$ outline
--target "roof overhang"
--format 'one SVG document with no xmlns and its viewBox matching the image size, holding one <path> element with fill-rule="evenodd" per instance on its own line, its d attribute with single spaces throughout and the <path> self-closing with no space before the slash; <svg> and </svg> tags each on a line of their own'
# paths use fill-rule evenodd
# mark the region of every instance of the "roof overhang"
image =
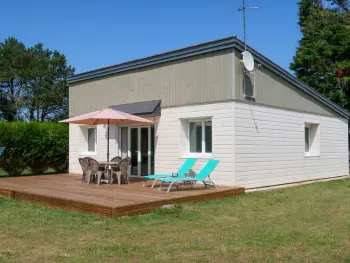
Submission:
<svg viewBox="0 0 350 263">
<path fill-rule="evenodd" d="M 161 105 L 161 100 L 153 100 L 151 101 L 145 101 L 133 103 L 126 104 L 114 105 L 110 106 L 109 108 L 120 111 L 128 113 L 134 115 L 142 117 L 149 117 L 160 116 L 161 114 L 160 103 Z"/>
<path fill-rule="evenodd" d="M 177 60 L 185 58 L 213 52 L 232 48 L 236 48 L 240 51 L 244 51 L 244 43 L 234 36 L 232 37 L 217 40 L 164 53 L 115 65 L 82 73 L 74 75 L 68 79 L 68 83 L 73 84 L 79 82 L 93 79 L 124 72 L 127 71 L 141 68 Z M 350 115 L 348 112 L 319 93 L 314 89 L 299 80 L 294 76 L 266 57 L 254 49 L 247 45 L 247 49 L 253 54 L 254 58 L 257 62 L 270 70 L 285 80 L 299 88 L 307 94 L 328 107 L 342 116 L 348 119 Z"/>
</svg>

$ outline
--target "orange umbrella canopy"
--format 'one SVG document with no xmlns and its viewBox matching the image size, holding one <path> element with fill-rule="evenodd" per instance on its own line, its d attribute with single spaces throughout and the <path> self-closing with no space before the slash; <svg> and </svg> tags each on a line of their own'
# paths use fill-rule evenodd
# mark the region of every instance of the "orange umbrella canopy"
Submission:
<svg viewBox="0 0 350 263">
<path fill-rule="evenodd" d="M 117 124 L 115 125 L 124 124 L 153 124 L 154 122 L 150 120 L 126 113 L 108 108 L 96 111 L 85 114 L 60 121 L 61 122 L 65 123 L 84 124 L 89 125 L 110 124 Z"/>
</svg>

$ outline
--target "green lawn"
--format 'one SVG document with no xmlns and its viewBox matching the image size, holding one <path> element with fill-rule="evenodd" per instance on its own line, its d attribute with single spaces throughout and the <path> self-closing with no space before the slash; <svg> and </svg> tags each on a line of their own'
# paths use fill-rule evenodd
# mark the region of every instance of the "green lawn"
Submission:
<svg viewBox="0 0 350 263">
<path fill-rule="evenodd" d="M 53 169 L 50 168 L 48 169 L 43 173 L 46 174 L 53 174 L 57 172 Z M 23 175 L 31 175 L 31 174 L 30 170 L 27 169 L 25 170 L 20 174 Z M 3 176 L 8 176 L 7 172 L 3 171 L 5 170 L 0 169 L 0 177 Z"/>
<path fill-rule="evenodd" d="M 250 193 L 222 200 L 182 205 L 173 210 L 157 210 L 149 214 L 113 219 L 102 218 L 80 213 L 53 210 L 35 205 L 22 204 L 12 200 L 10 202 L 0 197 L 0 262 L 173 262 L 350 262 L 350 179 L 318 183 L 275 191 Z"/>
</svg>

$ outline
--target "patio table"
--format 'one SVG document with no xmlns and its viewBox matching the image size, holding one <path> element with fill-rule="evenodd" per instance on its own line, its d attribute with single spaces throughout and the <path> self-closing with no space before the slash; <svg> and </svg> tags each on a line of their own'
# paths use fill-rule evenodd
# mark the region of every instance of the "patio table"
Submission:
<svg viewBox="0 0 350 263">
<path fill-rule="evenodd" d="M 108 180 L 107 178 L 107 183 L 112 183 L 112 178 L 110 172 L 110 166 L 118 166 L 119 162 L 111 162 L 113 161 L 108 162 L 104 161 L 106 162 L 101 161 L 103 162 L 99 162 L 101 166 L 105 166 L 106 172 L 107 170 L 107 174 Z M 121 180 L 120 176 L 117 176 L 117 180 L 119 185 Z"/>
</svg>

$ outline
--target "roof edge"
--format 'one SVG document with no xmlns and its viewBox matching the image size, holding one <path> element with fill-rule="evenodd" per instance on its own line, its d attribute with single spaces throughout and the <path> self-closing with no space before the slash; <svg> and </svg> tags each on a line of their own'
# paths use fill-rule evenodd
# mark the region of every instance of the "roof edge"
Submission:
<svg viewBox="0 0 350 263">
<path fill-rule="evenodd" d="M 232 35 L 232 37 L 225 38 L 196 45 L 159 54 L 119 64 L 94 70 L 81 73 L 73 75 L 72 77 L 68 78 L 68 84 L 71 84 L 82 81 L 101 77 L 135 69 L 158 64 L 172 61 L 192 56 L 198 55 L 230 48 L 233 48 L 236 37 Z"/>
</svg>

